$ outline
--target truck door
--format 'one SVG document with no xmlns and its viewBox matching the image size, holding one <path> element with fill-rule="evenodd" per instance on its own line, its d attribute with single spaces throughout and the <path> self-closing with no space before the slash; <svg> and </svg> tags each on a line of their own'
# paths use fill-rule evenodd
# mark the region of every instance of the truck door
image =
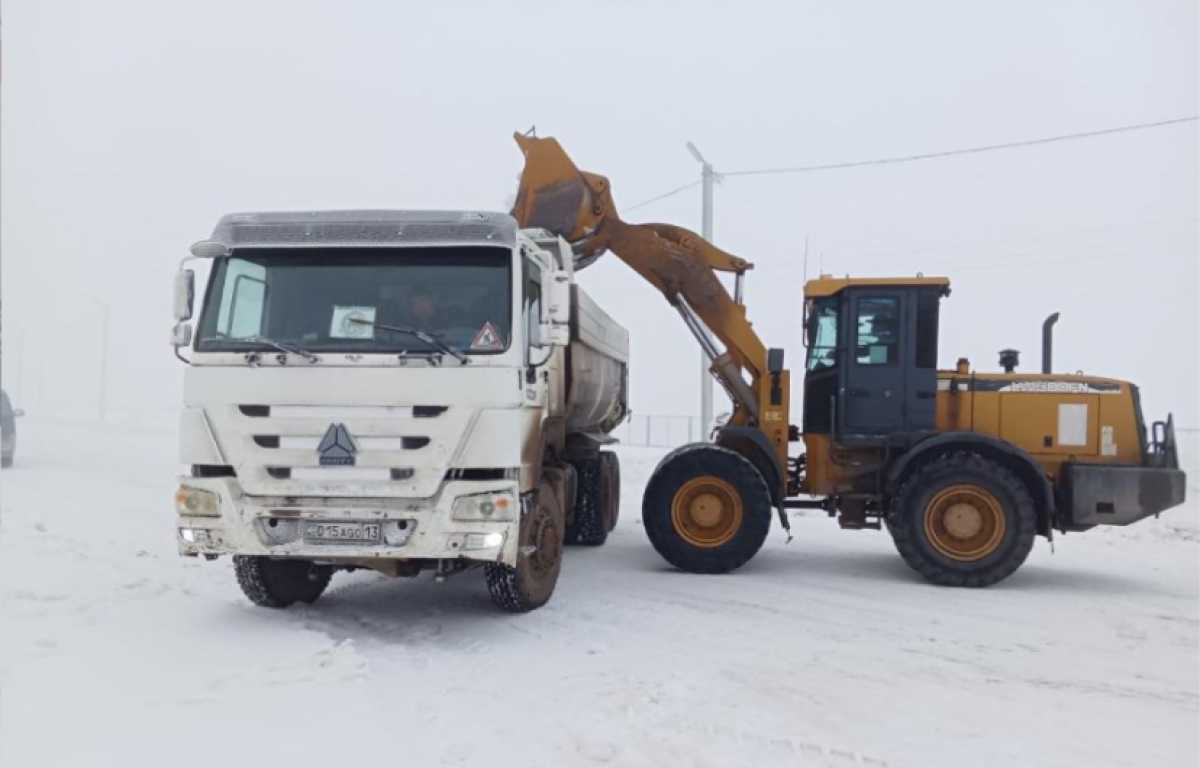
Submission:
<svg viewBox="0 0 1200 768">
<path fill-rule="evenodd" d="M 905 312 L 904 292 L 888 290 L 848 291 L 849 301 L 845 303 L 845 325 L 846 363 L 843 367 L 841 430 L 844 435 L 881 436 L 903 431 L 905 424 L 905 347 L 903 343 Z"/>
</svg>

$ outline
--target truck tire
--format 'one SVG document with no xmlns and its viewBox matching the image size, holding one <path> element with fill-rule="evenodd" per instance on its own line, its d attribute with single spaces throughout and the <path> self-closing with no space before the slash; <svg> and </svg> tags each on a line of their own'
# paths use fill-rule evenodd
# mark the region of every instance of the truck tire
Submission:
<svg viewBox="0 0 1200 768">
<path fill-rule="evenodd" d="M 603 521 L 606 531 L 611 532 L 615 527 L 619 519 L 619 512 L 621 492 L 620 487 L 620 465 L 618 455 L 611 451 L 604 451 L 600 453 L 602 483 L 605 490 Z"/>
<path fill-rule="evenodd" d="M 542 485 L 531 501 L 524 500 L 519 536 L 517 565 L 514 567 L 498 563 L 490 563 L 485 566 L 485 578 L 492 601 L 499 608 L 514 613 L 524 613 L 540 607 L 548 601 L 554 590 L 561 568 L 563 540 L 563 513 L 558 507 L 558 501 L 548 486 Z"/>
<path fill-rule="evenodd" d="M 608 500 L 610 493 L 606 483 L 603 455 L 608 452 L 601 452 L 594 458 L 581 460 L 574 463 L 577 479 L 575 503 L 570 523 L 566 526 L 565 543 L 574 545 L 599 546 L 605 543 L 609 529 L 604 516 L 610 504 Z"/>
<path fill-rule="evenodd" d="M 769 530 L 772 510 L 770 492 L 761 474 L 750 461 L 734 451 L 711 444 L 703 443 L 683 446 L 664 457 L 650 478 L 643 499 L 643 524 L 652 544 L 663 558 L 680 569 L 696 573 L 724 573 L 734 570 L 749 561 L 761 547 Z"/>
<path fill-rule="evenodd" d="M 904 479 L 893 499 L 887 525 L 897 549 L 907 564 L 931 582 L 948 586 L 984 587 L 999 582 L 1016 571 L 1031 551 L 1037 527 L 1035 506 L 1027 487 L 1013 471 L 974 452 L 956 452 L 947 454 L 921 466 Z"/>
<path fill-rule="evenodd" d="M 332 567 L 317 565 L 309 561 L 290 559 L 276 559 L 260 556 L 237 556 L 233 557 L 237 580 L 244 594 L 255 605 L 273 608 L 285 608 L 298 601 L 310 604 L 317 600 L 328 586 L 332 576 Z"/>
</svg>

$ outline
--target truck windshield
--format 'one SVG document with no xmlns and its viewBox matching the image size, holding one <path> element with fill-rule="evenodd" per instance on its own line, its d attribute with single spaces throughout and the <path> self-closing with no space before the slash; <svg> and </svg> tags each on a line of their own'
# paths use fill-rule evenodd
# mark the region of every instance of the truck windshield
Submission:
<svg viewBox="0 0 1200 768">
<path fill-rule="evenodd" d="M 215 262 L 199 323 L 197 351 L 245 351 L 262 347 L 261 338 L 311 351 L 368 353 L 437 352 L 439 347 L 412 334 L 389 331 L 383 325 L 418 329 L 445 345 L 468 354 L 495 354 L 508 349 L 511 327 L 511 250 L 487 246 L 448 248 L 324 248 L 239 252 Z"/>
<path fill-rule="evenodd" d="M 808 351 L 808 361 L 807 370 L 812 371 L 836 366 L 838 306 L 838 298 L 821 298 L 812 301 L 809 308 L 807 333 Z"/>
</svg>

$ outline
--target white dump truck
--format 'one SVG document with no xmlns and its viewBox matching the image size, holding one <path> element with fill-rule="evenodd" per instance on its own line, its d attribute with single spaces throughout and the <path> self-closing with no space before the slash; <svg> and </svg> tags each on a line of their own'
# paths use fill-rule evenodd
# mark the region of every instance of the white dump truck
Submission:
<svg viewBox="0 0 1200 768">
<path fill-rule="evenodd" d="M 233 555 L 237 579 L 247 598 L 259 605 L 278 608 L 319 598 L 336 570 L 371 569 L 397 577 L 433 571 L 438 579 L 481 565 L 494 603 L 509 611 L 527 611 L 546 603 L 556 585 L 564 543 L 601 545 L 617 520 L 620 472 L 609 434 L 627 415 L 628 334 L 575 284 L 575 259 L 567 242 L 540 229 L 519 230 L 510 215 L 484 212 L 319 211 L 228 214 L 182 263 L 175 285 L 175 352 L 186 363 L 179 457 L 185 468 L 176 497 L 178 549 L 185 557 Z"/>
</svg>

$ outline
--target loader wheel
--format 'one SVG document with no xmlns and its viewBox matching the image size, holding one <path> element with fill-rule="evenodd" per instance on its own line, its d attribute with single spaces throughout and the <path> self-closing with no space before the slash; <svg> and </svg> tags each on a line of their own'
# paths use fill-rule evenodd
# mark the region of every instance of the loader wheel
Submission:
<svg viewBox="0 0 1200 768">
<path fill-rule="evenodd" d="M 600 452 L 601 473 L 602 483 L 605 488 L 605 503 L 602 518 L 606 531 L 611 532 L 615 527 L 619 518 L 620 494 L 620 468 L 619 459 L 616 453 L 609 451 Z"/>
<path fill-rule="evenodd" d="M 285 608 L 298 601 L 310 604 L 317 600 L 329 584 L 332 574 L 332 567 L 318 565 L 306 560 L 276 559 L 260 556 L 240 556 L 234 556 L 235 573 L 240 587 L 248 599 L 258 606 L 274 608 Z"/>
<path fill-rule="evenodd" d="M 750 560 L 762 546 L 770 526 L 771 508 L 770 493 L 761 475 L 751 462 L 731 450 L 705 443 L 685 446 L 667 455 L 651 475 L 643 499 L 643 523 L 652 544 L 663 558 L 680 569 L 697 573 L 722 573 L 732 571 Z"/>
<path fill-rule="evenodd" d="M 571 521 L 566 527 L 565 543 L 591 546 L 601 546 L 606 540 L 609 529 L 605 526 L 604 513 L 608 504 L 602 457 L 602 453 L 594 458 L 575 462 L 577 481 L 577 488 L 575 504 Z"/>
<path fill-rule="evenodd" d="M 493 603 L 501 609 L 515 613 L 527 612 L 543 606 L 553 593 L 560 572 L 563 541 L 563 516 L 555 496 L 548 486 L 543 485 L 535 495 L 536 499 L 524 500 L 519 536 L 517 565 L 514 567 L 499 563 L 490 563 L 485 566 L 486 583 Z"/>
<path fill-rule="evenodd" d="M 1031 550 L 1036 530 L 1036 514 L 1032 498 L 1024 483 L 1010 470 L 975 453 L 961 452 L 946 455 L 920 467 L 903 482 L 894 499 L 888 525 L 897 549 L 908 565 L 932 582 L 940 585 L 980 587 L 994 584 L 1012 574 L 1024 561 Z"/>
</svg>

